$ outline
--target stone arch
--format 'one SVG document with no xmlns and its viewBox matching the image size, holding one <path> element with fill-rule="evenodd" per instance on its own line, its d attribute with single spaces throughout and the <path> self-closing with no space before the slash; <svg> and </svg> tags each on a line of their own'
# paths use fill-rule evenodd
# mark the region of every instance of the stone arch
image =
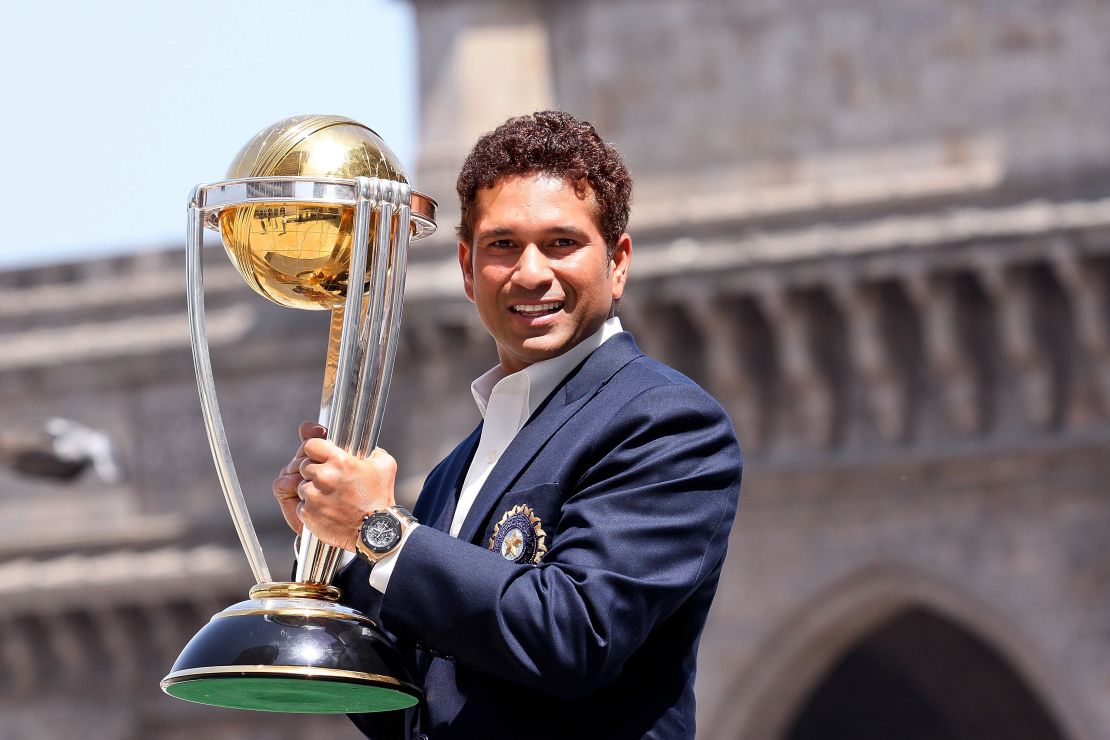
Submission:
<svg viewBox="0 0 1110 740">
<path fill-rule="evenodd" d="M 1081 707 L 1073 700 L 1077 693 L 1068 689 L 1067 676 L 1051 670 L 1030 639 L 986 605 L 927 574 L 910 567 L 883 565 L 866 568 L 832 585 L 791 613 L 734 679 L 718 714 L 707 721 L 705 737 L 714 740 L 748 739 L 775 740 L 782 739 L 809 695 L 847 652 L 885 624 L 908 611 L 918 609 L 933 613 L 993 650 L 1041 704 L 1063 736 L 1072 740 L 1090 740 L 1094 735 Z"/>
<path fill-rule="evenodd" d="M 949 619 L 926 608 L 910 607 L 873 629 L 840 657 L 799 707 L 784 735 L 784 740 L 837 740 L 848 737 L 858 740 L 978 740 L 982 738 L 1006 738 L 1010 740 L 1064 740 L 1057 723 L 1012 667 L 990 645 Z"/>
</svg>

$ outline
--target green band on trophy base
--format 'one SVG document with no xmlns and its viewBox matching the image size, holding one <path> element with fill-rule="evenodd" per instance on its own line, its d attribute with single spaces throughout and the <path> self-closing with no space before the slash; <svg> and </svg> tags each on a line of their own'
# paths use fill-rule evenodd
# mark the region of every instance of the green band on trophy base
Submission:
<svg viewBox="0 0 1110 740">
<path fill-rule="evenodd" d="M 183 700 L 235 709 L 295 713 L 364 713 L 407 709 L 417 704 L 418 699 L 412 695 L 390 688 L 312 679 L 277 677 L 219 677 L 188 680 L 165 687 L 166 693 Z"/>
</svg>

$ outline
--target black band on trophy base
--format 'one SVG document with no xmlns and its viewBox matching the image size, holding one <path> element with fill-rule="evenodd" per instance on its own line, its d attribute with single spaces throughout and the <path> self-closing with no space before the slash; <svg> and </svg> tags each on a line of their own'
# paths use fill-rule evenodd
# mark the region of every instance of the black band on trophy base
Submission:
<svg viewBox="0 0 1110 740">
<path fill-rule="evenodd" d="M 376 630 L 371 620 L 351 608 L 313 599 L 287 598 L 279 599 L 253 599 L 231 606 L 214 616 L 187 645 L 160 686 L 167 693 L 180 699 L 228 708 L 299 713 L 354 713 L 399 710 L 415 706 L 423 696 L 412 682 L 396 648 Z"/>
</svg>

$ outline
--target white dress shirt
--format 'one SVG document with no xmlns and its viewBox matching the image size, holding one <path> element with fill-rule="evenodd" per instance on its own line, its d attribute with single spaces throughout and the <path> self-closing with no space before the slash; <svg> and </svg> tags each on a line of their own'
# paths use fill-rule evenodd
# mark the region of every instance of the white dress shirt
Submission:
<svg viewBox="0 0 1110 740">
<path fill-rule="evenodd" d="M 580 342 L 562 355 L 532 365 L 507 376 L 499 364 L 471 383 L 472 393 L 484 421 L 479 443 L 466 474 L 449 532 L 453 536 L 457 536 L 475 499 L 496 463 L 520 430 L 543 401 L 563 380 L 569 373 L 607 340 L 623 330 L 618 318 L 614 317 L 607 320 L 599 331 Z M 397 549 L 378 561 L 371 570 L 369 584 L 381 593 L 385 592 L 397 558 L 412 531 L 419 525 L 414 525 L 407 528 Z"/>
</svg>

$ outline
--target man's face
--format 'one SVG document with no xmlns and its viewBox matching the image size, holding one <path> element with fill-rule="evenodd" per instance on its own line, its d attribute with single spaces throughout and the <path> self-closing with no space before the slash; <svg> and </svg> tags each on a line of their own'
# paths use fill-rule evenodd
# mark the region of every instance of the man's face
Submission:
<svg viewBox="0 0 1110 740">
<path fill-rule="evenodd" d="M 480 319 L 495 340 L 502 368 L 511 373 L 537 362 L 560 355 L 598 330 L 610 314 L 614 301 L 622 296 L 631 256 L 631 239 L 623 233 L 611 258 L 607 257 L 604 240 L 593 218 L 594 198 L 591 188 L 580 199 L 572 185 L 559 178 L 538 174 L 506 177 L 478 193 L 472 244 L 459 241 L 459 257 L 467 297 L 476 304 Z"/>
</svg>

